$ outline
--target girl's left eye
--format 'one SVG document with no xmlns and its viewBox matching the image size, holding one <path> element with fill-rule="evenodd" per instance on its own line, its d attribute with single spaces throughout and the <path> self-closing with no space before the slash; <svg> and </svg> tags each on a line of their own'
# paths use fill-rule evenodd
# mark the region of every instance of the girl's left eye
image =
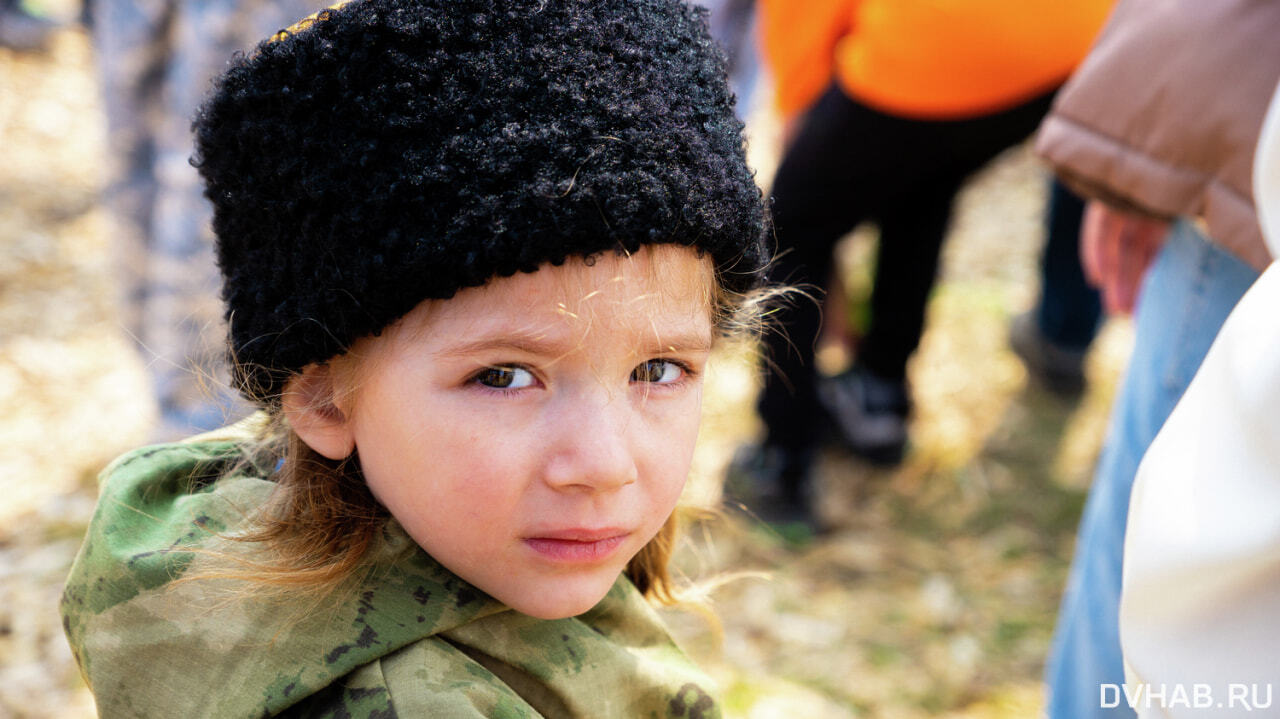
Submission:
<svg viewBox="0 0 1280 719">
<path fill-rule="evenodd" d="M 531 386 L 536 382 L 530 370 L 517 366 L 495 366 L 486 368 L 474 376 L 473 380 L 479 384 L 494 389 L 510 390 L 523 389 Z"/>
<path fill-rule="evenodd" d="M 677 363 L 669 360 L 651 359 L 640 364 L 632 371 L 631 381 L 661 384 L 669 384 L 677 382 L 684 378 L 686 371 L 684 367 Z"/>
</svg>

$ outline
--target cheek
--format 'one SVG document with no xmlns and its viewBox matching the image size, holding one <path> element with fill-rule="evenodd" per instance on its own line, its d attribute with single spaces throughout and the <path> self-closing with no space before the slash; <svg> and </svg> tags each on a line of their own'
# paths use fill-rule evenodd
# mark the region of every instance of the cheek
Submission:
<svg viewBox="0 0 1280 719">
<path fill-rule="evenodd" d="M 645 434 L 649 439 L 642 451 L 651 476 L 655 477 L 655 501 L 666 506 L 668 511 L 675 506 L 687 480 L 692 461 L 700 424 L 701 394 L 697 392 L 686 401 L 680 402 L 678 407 L 671 407 L 650 422 L 651 431 Z"/>
<path fill-rule="evenodd" d="M 518 475 L 510 459 L 521 454 L 510 446 L 511 438 L 496 430 L 490 422 L 463 407 L 451 406 L 428 393 L 382 392 L 370 387 L 356 426 L 356 444 L 365 478 L 376 498 L 412 533 L 426 531 L 428 522 L 443 516 L 473 519 L 499 511 L 510 490 L 505 480 Z"/>
<path fill-rule="evenodd" d="M 507 459 L 510 453 L 492 450 L 492 438 L 452 423 L 397 439 L 393 432 L 369 441 L 380 450 L 376 459 L 361 457 L 371 491 L 420 547 L 454 572 L 475 582 L 474 567 L 489 565 L 505 534 L 494 530 L 518 524 L 520 491 L 515 479 L 519 470 Z"/>
</svg>

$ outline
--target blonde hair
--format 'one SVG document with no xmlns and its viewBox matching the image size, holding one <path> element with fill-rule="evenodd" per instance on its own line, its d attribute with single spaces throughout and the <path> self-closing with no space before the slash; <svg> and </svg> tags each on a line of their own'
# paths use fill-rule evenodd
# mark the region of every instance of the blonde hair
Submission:
<svg viewBox="0 0 1280 719">
<path fill-rule="evenodd" d="M 391 513 L 376 500 L 364 479 L 356 451 L 343 460 L 331 460 L 310 447 L 289 426 L 279 401 L 268 404 L 268 421 L 262 424 L 256 439 L 243 453 L 261 467 L 264 460 L 279 465 L 273 476 L 276 486 L 268 502 L 252 517 L 246 529 L 230 538 L 256 544 L 253 561 L 233 558 L 234 568 L 223 568 L 205 575 L 242 580 L 251 584 L 251 590 L 269 594 L 280 592 L 309 594 L 319 600 L 351 580 L 378 548 Z M 785 287 L 768 287 L 743 294 L 731 293 L 716 276 L 709 296 L 714 326 L 721 337 L 742 338 L 759 336 L 769 322 L 769 306 L 792 291 Z M 678 507 L 655 535 L 628 563 L 624 573 L 645 597 L 659 604 L 672 605 L 681 601 L 668 567 L 678 536 Z M 240 377 L 253 373 L 237 372 Z"/>
</svg>

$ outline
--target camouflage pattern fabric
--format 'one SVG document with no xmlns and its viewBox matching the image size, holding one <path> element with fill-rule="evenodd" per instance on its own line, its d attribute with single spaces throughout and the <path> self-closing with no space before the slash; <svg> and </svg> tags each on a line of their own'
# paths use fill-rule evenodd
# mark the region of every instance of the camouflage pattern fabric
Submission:
<svg viewBox="0 0 1280 719">
<path fill-rule="evenodd" d="M 674 645 L 656 615 L 630 582 L 621 577 L 601 603 L 582 616 L 552 621 L 534 619 L 505 608 L 434 562 L 393 521 L 387 524 L 384 543 L 362 579 L 328 603 L 246 597 L 231 579 L 174 580 L 222 562 L 212 553 L 251 558 L 251 545 L 227 539 L 272 489 L 264 471 L 243 462 L 239 443 L 234 438 L 148 447 L 120 458 L 103 473 L 99 505 L 64 592 L 62 607 L 65 631 L 103 717 L 449 717 L 658 717 L 696 719 L 720 716 L 707 681 Z"/>
<path fill-rule="evenodd" d="M 113 221 L 113 251 L 121 287 L 121 323 L 146 361 L 163 423 L 156 437 L 171 439 L 215 428 L 247 413 L 248 407 L 228 386 L 225 368 L 226 334 L 219 292 L 221 280 L 215 265 L 209 207 L 198 174 L 188 162 L 194 148 L 190 124 L 215 75 L 225 70 L 234 52 L 250 51 L 258 42 L 315 10 L 321 0 L 89 0 L 106 114 L 111 166 L 105 199 Z"/>
</svg>

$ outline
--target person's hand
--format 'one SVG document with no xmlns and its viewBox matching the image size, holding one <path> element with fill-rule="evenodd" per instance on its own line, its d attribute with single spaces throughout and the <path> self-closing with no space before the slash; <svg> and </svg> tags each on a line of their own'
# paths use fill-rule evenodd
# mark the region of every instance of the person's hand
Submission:
<svg viewBox="0 0 1280 719">
<path fill-rule="evenodd" d="M 1109 313 L 1131 313 L 1136 305 L 1138 292 L 1147 269 L 1166 239 L 1170 226 L 1169 222 L 1119 210 L 1101 201 L 1093 200 L 1088 203 L 1083 220 L 1080 243 L 1082 264 L 1086 279 L 1101 291 L 1104 306 Z"/>
</svg>

